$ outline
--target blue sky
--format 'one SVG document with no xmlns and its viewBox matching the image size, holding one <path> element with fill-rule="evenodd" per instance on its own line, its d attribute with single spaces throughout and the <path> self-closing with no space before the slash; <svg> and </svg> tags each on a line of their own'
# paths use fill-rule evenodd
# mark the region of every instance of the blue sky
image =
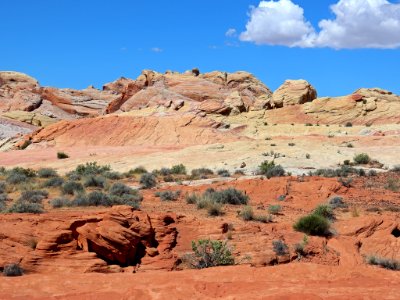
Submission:
<svg viewBox="0 0 400 300">
<path fill-rule="evenodd" d="M 274 91 L 286 79 L 304 78 L 316 87 L 320 96 L 332 96 L 348 94 L 361 87 L 381 87 L 400 94 L 400 50 L 397 46 L 390 49 L 372 49 L 358 45 L 353 49 L 346 49 L 346 40 L 337 48 L 327 46 L 297 47 L 290 43 L 278 42 L 274 47 L 266 28 L 261 28 L 262 44 L 255 37 L 245 42 L 239 35 L 245 31 L 254 11 L 249 6 L 258 7 L 260 1 L 238 0 L 167 1 L 163 0 L 141 1 L 116 0 L 112 1 L 90 0 L 16 0 L 0 2 L 0 18 L 2 26 L 0 44 L 0 70 L 13 70 L 26 73 L 38 79 L 42 85 L 61 87 L 82 88 L 92 84 L 100 89 L 104 83 L 112 81 L 121 76 L 136 78 L 143 69 L 152 69 L 162 72 L 167 70 L 184 71 L 197 66 L 202 72 L 217 70 L 233 71 L 244 70 L 253 73 Z M 319 20 L 336 18 L 329 7 L 339 0 L 293 0 L 293 4 L 304 9 L 304 18 L 317 32 Z M 228 29 L 236 29 L 237 35 L 225 36 Z M 397 40 L 396 30 L 392 37 L 388 35 L 388 39 Z M 359 1 L 386 1 L 382 0 L 354 0 Z M 385 32 L 378 32 L 377 35 L 384 36 Z M 394 19 L 398 17 L 396 9 Z M 398 1 L 389 2 L 397 5 Z"/>
</svg>

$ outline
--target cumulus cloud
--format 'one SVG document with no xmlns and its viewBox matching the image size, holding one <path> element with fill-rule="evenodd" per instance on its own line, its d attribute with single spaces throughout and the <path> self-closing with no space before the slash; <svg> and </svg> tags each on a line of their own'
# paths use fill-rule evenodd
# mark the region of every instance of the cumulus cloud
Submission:
<svg viewBox="0 0 400 300">
<path fill-rule="evenodd" d="M 290 0 L 280 0 L 278 1 L 261 1 L 258 7 L 251 8 L 249 21 L 246 26 L 246 31 L 240 34 L 240 40 L 252 42 L 257 44 L 278 45 L 293 47 L 329 47 L 338 49 L 345 48 L 400 48 L 400 4 L 395 4 L 385 0 L 341 0 L 330 7 L 335 18 L 320 20 L 318 32 L 304 17 L 304 10 Z"/>
</svg>

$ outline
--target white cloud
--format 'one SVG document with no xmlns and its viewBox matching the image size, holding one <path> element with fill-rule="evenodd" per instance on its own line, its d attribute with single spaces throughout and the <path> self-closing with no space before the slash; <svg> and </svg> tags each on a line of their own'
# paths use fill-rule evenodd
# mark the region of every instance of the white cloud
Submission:
<svg viewBox="0 0 400 300">
<path fill-rule="evenodd" d="M 230 37 L 235 37 L 237 36 L 237 32 L 236 29 L 232 28 L 230 28 L 230 30 L 229 28 L 225 34 L 225 36 Z"/>
<path fill-rule="evenodd" d="M 163 49 L 156 47 L 154 47 L 150 49 L 153 53 L 154 52 L 158 53 L 163 52 Z"/>
<path fill-rule="evenodd" d="M 246 31 L 240 34 L 240 40 L 254 42 L 257 44 L 279 45 L 290 46 L 288 47 L 301 46 L 303 47 L 308 46 L 309 41 L 315 34 L 314 30 L 311 24 L 304 19 L 304 9 L 289 0 L 281 0 L 277 2 L 273 1 L 261 1 L 258 7 L 252 7 L 250 14 L 250 19 L 246 26 Z"/>
<path fill-rule="evenodd" d="M 338 49 L 345 48 L 400 48 L 400 4 L 395 4 L 385 0 L 342 0 L 330 7 L 336 18 L 320 20 L 318 33 L 305 18 L 303 9 L 289 0 L 280 0 L 276 1 L 261 1 L 257 8 L 251 8 L 250 19 L 246 26 L 246 31 L 240 35 L 240 40 L 253 42 L 257 44 L 280 45 L 292 47 L 329 47 Z"/>
</svg>

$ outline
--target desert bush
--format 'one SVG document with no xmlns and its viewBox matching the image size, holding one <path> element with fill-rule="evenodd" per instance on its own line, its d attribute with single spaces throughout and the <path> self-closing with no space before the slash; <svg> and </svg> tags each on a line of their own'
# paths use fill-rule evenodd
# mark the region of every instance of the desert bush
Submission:
<svg viewBox="0 0 400 300">
<path fill-rule="evenodd" d="M 139 193 L 128 186 L 123 183 L 119 182 L 115 182 L 111 187 L 109 191 L 110 195 L 116 196 L 131 195 L 132 195 Z"/>
<path fill-rule="evenodd" d="M 25 201 L 15 201 L 6 211 L 6 212 L 11 213 L 42 213 L 43 211 L 43 206 L 39 203 L 33 203 Z"/>
<path fill-rule="evenodd" d="M 99 191 L 94 191 L 85 196 L 81 195 L 76 198 L 71 202 L 72 206 L 112 206 L 112 202 L 110 198 L 105 194 Z"/>
<path fill-rule="evenodd" d="M 3 193 L 1 194 L 0 195 L 0 203 L 4 202 L 8 200 L 8 198 L 7 194 Z"/>
<path fill-rule="evenodd" d="M 47 178 L 56 177 L 58 176 L 57 171 L 51 168 L 42 168 L 38 170 L 37 173 L 40 178 Z"/>
<path fill-rule="evenodd" d="M 234 174 L 237 175 L 241 175 L 241 176 L 245 175 L 244 171 L 242 170 L 235 170 Z"/>
<path fill-rule="evenodd" d="M 72 206 L 72 202 L 69 199 L 61 197 L 60 198 L 56 198 L 52 200 L 49 202 L 52 207 L 55 208 L 67 207 Z"/>
<path fill-rule="evenodd" d="M 171 167 L 171 172 L 172 174 L 181 175 L 186 175 L 187 173 L 186 167 L 182 164 L 177 164 L 179 165 L 175 165 Z"/>
<path fill-rule="evenodd" d="M 341 177 L 339 177 L 338 180 L 338 182 L 342 184 L 342 186 L 347 187 L 347 188 L 351 187 L 351 186 L 353 179 L 351 178 L 346 178 L 348 179 Z"/>
<path fill-rule="evenodd" d="M 156 186 L 156 178 L 153 174 L 149 173 L 144 173 L 141 177 L 139 182 L 142 186 L 142 188 L 147 189 L 149 189 Z"/>
<path fill-rule="evenodd" d="M 395 178 L 388 178 L 387 181 L 386 185 L 385 183 L 385 188 L 392 191 L 396 192 L 400 190 L 400 180 L 399 180 Z"/>
<path fill-rule="evenodd" d="M 32 203 L 41 203 L 43 199 L 47 198 L 48 196 L 48 192 L 44 190 L 29 190 L 21 193 L 21 195 L 18 201 L 24 201 Z"/>
<path fill-rule="evenodd" d="M 6 193 L 6 191 L 7 187 L 6 182 L 2 181 L 0 181 L 0 194 Z"/>
<path fill-rule="evenodd" d="M 345 127 L 352 127 L 353 126 L 351 122 L 347 122 L 345 125 Z"/>
<path fill-rule="evenodd" d="M 139 202 L 143 201 L 143 197 L 139 192 L 139 191 L 133 189 L 122 183 L 117 182 L 112 185 L 109 191 L 110 197 L 112 201 L 113 205 L 127 205 L 131 206 L 135 208 L 139 208 Z"/>
<path fill-rule="evenodd" d="M 324 236 L 329 235 L 329 233 L 330 225 L 328 220 L 322 216 L 317 214 L 311 214 L 300 218 L 293 226 L 296 231 L 302 232 L 309 235 Z"/>
<path fill-rule="evenodd" d="M 368 176 L 370 177 L 374 177 L 377 176 L 377 172 L 375 170 L 371 170 L 368 172 Z"/>
<path fill-rule="evenodd" d="M 390 170 L 393 172 L 400 172 L 400 165 L 396 165 Z"/>
<path fill-rule="evenodd" d="M 61 189 L 63 194 L 75 195 L 77 193 L 82 193 L 84 192 L 84 188 L 82 184 L 79 182 L 72 181 L 68 181 L 63 184 Z"/>
<path fill-rule="evenodd" d="M 19 264 L 9 264 L 4 266 L 3 273 L 4 276 L 11 277 L 22 276 L 24 272 L 22 268 Z"/>
<path fill-rule="evenodd" d="M 205 209 L 212 205 L 215 201 L 209 197 L 208 197 L 203 196 L 198 198 L 196 203 L 197 207 L 197 209 Z"/>
<path fill-rule="evenodd" d="M 357 169 L 350 166 L 344 165 L 337 169 L 318 169 L 314 172 L 311 172 L 310 175 L 315 176 L 319 176 L 331 178 L 332 177 L 347 177 L 352 174 L 353 174 L 361 176 L 365 176 L 365 171 L 362 169 Z"/>
<path fill-rule="evenodd" d="M 208 175 L 213 175 L 214 173 L 211 169 L 205 168 L 199 168 L 197 169 L 193 169 L 191 172 L 192 177 L 197 178 L 207 178 Z"/>
<path fill-rule="evenodd" d="M 273 251 L 277 254 L 275 255 L 282 256 L 287 255 L 288 253 L 289 248 L 288 247 L 282 240 L 276 240 L 272 242 L 273 247 Z"/>
<path fill-rule="evenodd" d="M 6 208 L 6 204 L 4 200 L 3 202 L 0 198 L 0 212 L 3 212 Z M 0 197 L 4 195 L 5 194 L 0 194 Z"/>
<path fill-rule="evenodd" d="M 90 162 L 83 165 L 82 164 L 77 166 L 75 172 L 79 175 L 83 176 L 98 175 L 104 174 L 106 172 L 110 171 L 111 169 L 109 165 L 103 166 L 97 165 L 97 162 Z"/>
<path fill-rule="evenodd" d="M 310 159 L 311 157 L 311 155 L 307 153 L 306 155 L 306 159 Z"/>
<path fill-rule="evenodd" d="M 69 155 L 63 152 L 57 152 L 57 158 L 60 159 L 65 159 L 69 158 Z"/>
<path fill-rule="evenodd" d="M 329 200 L 329 204 L 332 209 L 341 208 L 346 208 L 348 207 L 347 204 L 345 204 L 342 197 L 336 196 L 334 197 L 333 197 Z"/>
<path fill-rule="evenodd" d="M 67 173 L 66 176 L 69 180 L 74 181 L 80 181 L 82 177 L 83 176 L 79 175 L 76 171 L 71 171 Z"/>
<path fill-rule="evenodd" d="M 84 182 L 84 186 L 87 187 L 93 187 L 104 188 L 106 184 L 106 180 L 104 177 L 100 176 L 87 176 Z"/>
<path fill-rule="evenodd" d="M 398 261 L 391 259 L 374 256 L 368 256 L 367 259 L 366 258 L 368 264 L 373 265 L 379 266 L 390 270 L 400 270 L 400 261 Z"/>
<path fill-rule="evenodd" d="M 127 177 L 131 177 L 135 175 L 139 175 L 141 174 L 148 173 L 148 172 L 144 167 L 140 166 L 130 170 L 124 174 Z"/>
<path fill-rule="evenodd" d="M 108 171 L 103 174 L 104 177 L 111 180 L 119 180 L 123 178 L 123 175 L 121 173 L 112 171 Z"/>
<path fill-rule="evenodd" d="M 59 187 L 63 185 L 64 181 L 61 177 L 52 177 L 54 178 L 50 178 L 44 182 L 42 186 L 45 187 Z"/>
<path fill-rule="evenodd" d="M 163 191 L 155 193 L 155 194 L 158 198 L 159 196 L 162 201 L 173 201 L 177 200 L 181 193 L 181 191 Z"/>
<path fill-rule="evenodd" d="M 167 176 L 167 175 L 171 175 L 172 173 L 171 169 L 169 168 L 164 167 L 159 170 L 154 170 L 152 173 L 156 175 Z"/>
<path fill-rule="evenodd" d="M 196 204 L 199 200 L 200 196 L 196 195 L 198 194 L 193 193 L 191 194 L 187 194 L 185 195 L 185 199 L 187 204 Z"/>
<path fill-rule="evenodd" d="M 276 215 L 279 214 L 282 209 L 283 208 L 279 205 L 270 205 L 268 208 L 269 213 L 272 214 Z"/>
<path fill-rule="evenodd" d="M 291 147 L 295 146 L 295 143 L 288 143 L 288 146 L 292 146 Z"/>
<path fill-rule="evenodd" d="M 241 191 L 234 188 L 228 188 L 228 189 L 217 191 L 210 189 L 205 191 L 204 196 L 207 196 L 214 200 L 215 202 L 223 204 L 242 205 L 244 205 L 248 203 L 249 197 L 246 195 Z"/>
<path fill-rule="evenodd" d="M 368 154 L 364 153 L 360 153 L 360 154 L 355 155 L 353 159 L 356 164 L 368 164 L 371 160 Z"/>
<path fill-rule="evenodd" d="M 217 169 L 217 174 L 222 177 L 230 177 L 231 175 L 229 171 L 225 169 L 219 169 L 218 171 Z"/>
<path fill-rule="evenodd" d="M 246 206 L 240 211 L 239 216 L 245 221 L 254 221 L 264 223 L 268 223 L 272 222 L 272 218 L 273 219 L 271 215 L 255 215 L 251 206 Z"/>
<path fill-rule="evenodd" d="M 17 167 L 8 171 L 6 181 L 11 184 L 18 184 L 26 182 L 31 178 L 35 177 L 37 173 L 33 170 L 28 168 L 28 169 L 23 168 L 19 167 Z"/>
<path fill-rule="evenodd" d="M 254 218 L 254 214 L 253 210 L 251 206 L 245 206 L 240 212 L 239 216 L 245 221 L 252 221 Z"/>
<path fill-rule="evenodd" d="M 211 202 L 207 207 L 207 212 L 209 216 L 219 216 L 223 215 L 222 205 L 219 203 Z"/>
<path fill-rule="evenodd" d="M 335 216 L 333 212 L 331 207 L 327 205 L 320 205 L 316 207 L 313 212 L 315 214 L 331 220 L 335 219 Z"/>
<path fill-rule="evenodd" d="M 231 251 L 232 251 L 227 242 L 217 241 L 208 239 L 204 240 L 192 241 L 192 249 L 194 253 L 193 259 L 191 263 L 192 266 L 199 269 L 217 266 L 233 265 L 235 262 Z"/>
<path fill-rule="evenodd" d="M 266 176 L 268 179 L 274 177 L 281 177 L 285 175 L 285 172 L 282 166 L 280 165 L 275 165 L 275 163 L 274 161 L 268 162 L 269 161 L 264 161 L 259 167 L 259 173 Z"/>
</svg>

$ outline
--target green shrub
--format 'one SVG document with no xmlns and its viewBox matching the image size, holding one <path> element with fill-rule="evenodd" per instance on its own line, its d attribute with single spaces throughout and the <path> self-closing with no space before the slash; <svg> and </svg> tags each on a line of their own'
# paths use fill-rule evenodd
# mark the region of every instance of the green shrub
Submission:
<svg viewBox="0 0 400 300">
<path fill-rule="evenodd" d="M 71 202 L 72 206 L 112 206 L 113 204 L 109 196 L 99 191 L 93 191 L 86 196 L 82 196 L 82 195 L 76 198 Z"/>
<path fill-rule="evenodd" d="M 317 214 L 311 214 L 300 218 L 293 226 L 295 230 L 301 232 L 305 233 L 309 235 L 324 236 L 329 235 L 329 231 L 330 227 L 329 221 L 325 218 L 324 217 Z"/>
<path fill-rule="evenodd" d="M 276 215 L 279 214 L 282 208 L 280 205 L 270 205 L 268 208 L 269 213 L 272 214 Z"/>
<path fill-rule="evenodd" d="M 3 193 L 1 194 L 0 195 L 0 203 L 3 203 L 7 201 L 8 199 L 8 198 L 7 194 Z"/>
<path fill-rule="evenodd" d="M 67 173 L 66 176 L 69 180 L 74 181 L 80 181 L 81 179 L 81 175 L 77 174 L 77 172 L 75 171 L 71 171 Z"/>
<path fill-rule="evenodd" d="M 209 197 L 205 197 L 203 196 L 199 198 L 196 203 L 197 207 L 197 209 L 205 209 L 212 205 L 215 201 Z"/>
<path fill-rule="evenodd" d="M 217 174 L 222 177 L 230 177 L 231 175 L 229 171 L 225 169 L 221 169 L 217 171 Z"/>
<path fill-rule="evenodd" d="M 11 184 L 18 184 L 29 181 L 28 180 L 28 177 L 23 174 L 19 174 L 15 173 L 17 174 L 10 174 L 6 179 L 7 182 Z"/>
<path fill-rule="evenodd" d="M 52 177 L 54 178 L 50 178 L 43 183 L 43 187 L 59 187 L 63 185 L 64 181 L 62 178 L 58 177 Z"/>
<path fill-rule="evenodd" d="M 111 198 L 112 199 L 114 204 L 127 205 L 133 206 L 131 202 L 139 202 L 143 200 L 143 196 L 138 192 L 140 191 L 135 190 L 124 184 L 119 182 L 117 182 L 112 185 L 109 191 Z M 136 203 L 133 207 L 137 207 Z"/>
<path fill-rule="evenodd" d="M 154 175 L 150 173 L 145 173 L 141 176 L 140 181 L 139 181 L 142 186 L 142 188 L 147 189 L 149 189 L 155 187 L 156 185 L 157 184 L 155 175 Z"/>
<path fill-rule="evenodd" d="M 350 188 L 353 181 L 353 179 L 351 178 L 346 179 L 342 177 L 339 177 L 338 180 L 338 182 L 342 184 L 342 186 L 349 188 Z"/>
<path fill-rule="evenodd" d="M 277 254 L 275 255 L 282 256 L 286 255 L 290 252 L 287 250 L 289 250 L 288 246 L 281 240 L 276 240 L 272 242 L 273 247 L 273 251 Z"/>
<path fill-rule="evenodd" d="M 353 159 L 356 164 L 368 164 L 371 160 L 368 154 L 364 153 L 360 153 L 362 154 L 357 154 Z"/>
<path fill-rule="evenodd" d="M 364 176 L 366 175 L 364 170 L 362 169 L 357 169 L 346 165 L 342 165 L 339 169 L 319 169 L 314 172 L 309 173 L 312 176 L 319 176 L 331 178 L 332 177 L 347 177 L 352 174 L 355 174 L 360 176 Z"/>
<path fill-rule="evenodd" d="M 315 214 L 331 220 L 335 219 L 335 216 L 333 212 L 331 207 L 327 205 L 320 205 L 316 207 L 313 212 Z"/>
<path fill-rule="evenodd" d="M 388 178 L 387 181 L 386 185 L 385 183 L 385 188 L 392 191 L 396 192 L 400 190 L 400 180 L 395 178 Z"/>
<path fill-rule="evenodd" d="M 93 187 L 104 188 L 106 184 L 106 180 L 104 177 L 100 176 L 87 176 L 84 182 L 84 186 L 87 187 Z"/>
<path fill-rule="evenodd" d="M 182 164 L 177 164 L 179 165 L 175 165 L 171 167 L 171 173 L 173 174 L 177 174 L 177 175 L 181 174 L 182 175 L 186 175 L 187 173 L 186 167 Z"/>
<path fill-rule="evenodd" d="M 63 194 L 67 194 L 74 195 L 77 193 L 82 193 L 84 192 L 84 188 L 82 184 L 80 182 L 70 181 L 66 181 L 62 186 L 62 190 Z"/>
<path fill-rule="evenodd" d="M 400 270 L 400 261 L 398 261 L 391 259 L 374 256 L 370 256 L 368 257 L 367 258 L 367 263 L 371 265 L 376 265 L 382 267 L 386 269 L 393 270 Z"/>
<path fill-rule="evenodd" d="M 245 221 L 254 221 L 264 223 L 268 223 L 272 222 L 272 217 L 271 215 L 261 216 L 255 216 L 253 210 L 251 206 L 246 206 L 240 211 L 239 216 Z"/>
<path fill-rule="evenodd" d="M 40 178 L 47 178 L 56 177 L 58 176 L 57 171 L 51 168 L 40 168 L 37 173 Z"/>
<path fill-rule="evenodd" d="M 191 195 L 187 194 L 185 195 L 185 199 L 187 204 L 196 204 L 199 200 L 200 197 L 197 194 L 193 193 Z"/>
<path fill-rule="evenodd" d="M 211 169 L 205 168 L 199 168 L 197 169 L 193 169 L 191 172 L 191 174 L 193 178 L 197 178 L 204 179 L 208 177 L 206 176 L 213 175 L 214 173 Z"/>
<path fill-rule="evenodd" d="M 110 166 L 107 166 L 109 165 L 103 166 L 97 165 L 97 162 L 90 162 L 83 165 L 82 164 L 77 166 L 75 172 L 79 175 L 83 176 L 98 175 L 103 174 L 111 170 Z"/>
<path fill-rule="evenodd" d="M 209 216 L 219 216 L 223 215 L 222 205 L 219 203 L 212 202 L 208 205 L 207 210 L 207 212 Z"/>
<path fill-rule="evenodd" d="M 8 277 L 12 277 L 21 276 L 23 275 L 24 271 L 20 265 L 18 264 L 7 264 L 9 265 L 5 265 L 3 271 L 3 275 Z"/>
<path fill-rule="evenodd" d="M 31 178 L 32 178 L 36 176 L 36 172 L 33 170 L 28 168 L 28 169 L 23 168 L 19 167 L 16 167 L 7 172 L 8 177 L 7 175 L 6 181 L 11 184 L 18 184 L 26 182 Z"/>
<path fill-rule="evenodd" d="M 23 201 L 15 201 L 6 211 L 6 212 L 11 213 L 42 213 L 43 211 L 43 206 L 39 203 L 34 203 Z"/>
<path fill-rule="evenodd" d="M 336 196 L 329 200 L 329 204 L 332 209 L 341 208 L 346 208 L 348 207 L 347 204 L 345 204 L 342 197 Z"/>
<path fill-rule="evenodd" d="M 131 188 L 123 183 L 119 182 L 115 182 L 111 187 L 109 191 L 110 194 L 116 196 L 122 196 L 125 194 L 134 194 L 135 191 Z"/>
<path fill-rule="evenodd" d="M 133 169 L 132 169 L 125 173 L 126 178 L 127 177 L 131 177 L 135 175 L 139 175 L 141 174 L 148 173 L 148 172 L 144 167 L 140 166 L 138 167 L 137 167 Z"/>
<path fill-rule="evenodd" d="M 155 194 L 158 198 L 159 196 L 162 201 L 173 201 L 177 200 L 181 193 L 181 191 L 163 191 L 155 193 Z"/>
<path fill-rule="evenodd" d="M 368 176 L 370 177 L 374 177 L 377 176 L 377 172 L 375 170 L 371 170 L 368 172 Z"/>
<path fill-rule="evenodd" d="M 69 155 L 63 152 L 57 152 L 57 158 L 60 159 L 65 159 L 69 158 Z"/>
<path fill-rule="evenodd" d="M 400 165 L 396 165 L 390 170 L 393 172 L 400 172 Z"/>
<path fill-rule="evenodd" d="M 269 179 L 273 177 L 281 177 L 285 175 L 285 172 L 282 166 L 280 165 L 275 165 L 275 163 L 274 161 L 268 162 L 269 161 L 264 161 L 259 167 L 259 174 L 264 175 Z"/>
<path fill-rule="evenodd" d="M 306 155 L 306 159 L 310 159 L 311 157 L 311 155 L 307 153 Z"/>
<path fill-rule="evenodd" d="M 5 193 L 7 188 L 6 182 L 2 181 L 0 181 L 0 194 Z"/>
<path fill-rule="evenodd" d="M 216 191 L 212 189 L 206 190 L 203 196 L 209 197 L 213 200 L 218 203 L 224 204 L 241 205 L 245 205 L 248 203 L 249 197 L 246 195 L 241 191 L 234 188 L 229 188 L 224 190 Z"/>
<path fill-rule="evenodd" d="M 192 249 L 194 253 L 194 258 L 192 262 L 192 266 L 199 269 L 217 266 L 221 266 L 232 265 L 235 263 L 234 259 L 232 255 L 231 249 L 226 242 L 216 241 L 208 239 L 204 240 L 192 241 Z"/>
<path fill-rule="evenodd" d="M 353 126 L 351 122 L 347 122 L 345 125 L 345 127 L 352 127 Z"/>
<path fill-rule="evenodd" d="M 108 171 L 103 174 L 104 177 L 111 180 L 119 180 L 123 178 L 123 175 L 122 174 L 118 172 Z"/>
<path fill-rule="evenodd" d="M 66 198 L 62 198 L 56 198 L 52 200 L 49 202 L 52 207 L 55 208 L 67 207 L 72 206 L 72 202 L 68 199 Z"/>
<path fill-rule="evenodd" d="M 41 203 L 43 199 L 47 198 L 48 196 L 48 192 L 44 190 L 29 190 L 21 193 L 21 195 L 18 201 L 24 201 L 32 203 Z"/>
</svg>

